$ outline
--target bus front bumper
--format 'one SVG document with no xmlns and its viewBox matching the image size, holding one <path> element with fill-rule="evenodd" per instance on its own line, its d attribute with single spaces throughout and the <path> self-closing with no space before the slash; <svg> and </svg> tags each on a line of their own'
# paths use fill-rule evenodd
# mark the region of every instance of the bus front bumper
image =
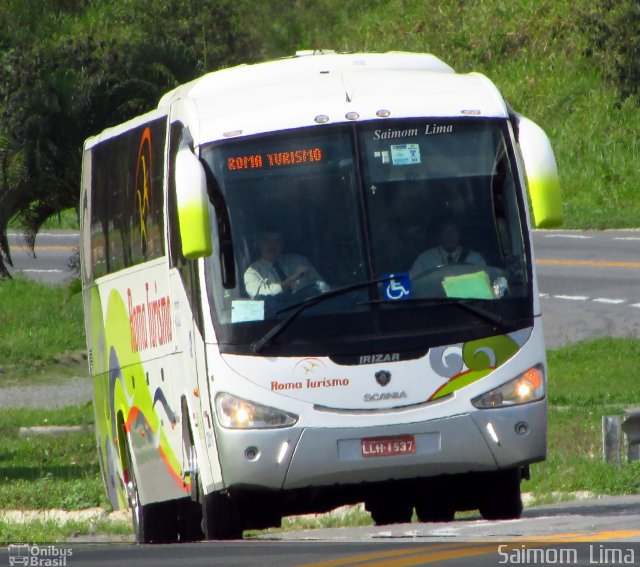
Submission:
<svg viewBox="0 0 640 567">
<path fill-rule="evenodd" d="M 516 407 L 477 411 L 445 418 L 411 423 L 347 428 L 294 428 L 265 430 L 227 430 L 219 428 L 217 438 L 219 446 L 224 488 L 256 488 L 278 490 L 415 478 L 503 469 L 544 460 L 546 453 L 546 401 Z M 387 456 L 366 455 L 362 439 L 402 438 L 414 441 L 414 452 Z"/>
</svg>

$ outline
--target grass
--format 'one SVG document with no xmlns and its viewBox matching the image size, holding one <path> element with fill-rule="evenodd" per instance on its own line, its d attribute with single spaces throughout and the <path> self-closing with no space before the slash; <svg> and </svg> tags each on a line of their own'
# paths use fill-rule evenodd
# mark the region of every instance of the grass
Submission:
<svg viewBox="0 0 640 567">
<path fill-rule="evenodd" d="M 43 425 L 84 425 L 93 423 L 93 410 L 91 405 L 53 410 L 27 409 L 3 409 L 0 413 L 0 502 L 3 510 L 34 510 L 59 509 L 68 511 L 99 507 L 110 510 L 101 478 L 94 434 L 90 430 L 56 436 L 42 436 L 20 437 L 19 432 L 20 427 Z M 52 519 L 23 522 L 11 522 L 0 519 L 0 544 L 16 542 L 44 543 L 95 535 L 131 536 L 130 523 L 115 522 L 101 517 L 90 521 L 74 520 L 63 522 Z"/>
<path fill-rule="evenodd" d="M 615 339 L 605 338 L 576 344 L 548 353 L 550 371 L 549 396 L 550 401 L 547 461 L 532 466 L 532 479 L 522 487 L 541 499 L 548 498 L 552 492 L 568 493 L 579 491 L 589 491 L 596 494 L 637 494 L 640 490 L 640 462 L 628 463 L 616 468 L 602 460 L 601 416 L 621 414 L 625 408 L 640 405 L 640 382 L 637 378 L 637 361 L 640 354 L 640 341 L 632 339 Z"/>
<path fill-rule="evenodd" d="M 107 519 L 99 519 L 94 521 L 70 521 L 61 523 L 54 520 L 36 521 L 25 523 L 14 523 L 0 520 L 0 544 L 5 545 L 12 543 L 46 544 L 64 541 L 72 544 L 74 539 L 84 536 L 94 536 L 98 534 L 102 536 L 113 536 L 114 541 L 126 536 L 131 536 L 131 527 L 121 522 L 114 522 Z"/>
<path fill-rule="evenodd" d="M 598 52 L 598 38 L 588 19 L 604 21 L 603 6 L 607 3 L 590 0 L 525 0 L 518 2 L 495 0 L 474 3 L 435 1 L 427 3 L 417 0 L 393 0 L 360 4 L 350 12 L 335 0 L 330 27 L 322 20 L 306 22 L 306 47 L 328 47 L 341 51 L 414 51 L 431 52 L 461 72 L 479 71 L 490 77 L 515 109 L 538 123 L 547 131 L 555 150 L 564 198 L 565 228 L 619 228 L 640 226 L 640 193 L 637 189 L 637 165 L 640 154 L 640 116 L 637 99 L 623 99 L 609 73 L 620 64 L 620 53 L 613 50 Z"/>
<path fill-rule="evenodd" d="M 48 285 L 23 278 L 17 278 L 13 280 L 0 279 L 0 366 L 3 370 L 0 374 L 0 384 L 13 384 L 29 375 L 29 381 L 47 379 L 52 375 L 67 375 L 77 369 L 55 365 L 54 357 L 66 351 L 86 349 L 81 298 L 80 294 L 72 294 L 68 288 Z"/>
<path fill-rule="evenodd" d="M 79 226 L 78 217 L 75 209 L 67 209 L 57 214 L 52 216 L 44 223 L 41 229 L 46 230 L 60 229 L 63 230 L 79 230 Z M 18 219 L 13 219 L 8 226 L 9 230 L 14 230 L 19 231 L 23 228 Z"/>
<path fill-rule="evenodd" d="M 99 506 L 108 506 L 99 472 L 99 464 L 94 434 L 88 431 L 56 436 L 39 436 L 23 437 L 19 435 L 20 427 L 40 425 L 80 425 L 93 423 L 93 408 L 88 405 L 84 407 L 74 407 L 57 410 L 3 409 L 0 413 L 0 501 L 4 509 L 19 509 L 32 510 L 57 508 L 67 510 L 74 510 Z"/>
</svg>

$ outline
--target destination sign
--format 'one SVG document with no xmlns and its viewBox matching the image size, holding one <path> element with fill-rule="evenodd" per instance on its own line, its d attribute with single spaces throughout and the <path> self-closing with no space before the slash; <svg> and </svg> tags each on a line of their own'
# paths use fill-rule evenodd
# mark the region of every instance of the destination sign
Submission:
<svg viewBox="0 0 640 567">
<path fill-rule="evenodd" d="M 263 169 L 286 166 L 293 166 L 321 162 L 324 157 L 323 151 L 318 147 L 313 148 L 295 149 L 294 150 L 269 153 L 259 153 L 251 155 L 240 155 L 228 157 L 226 161 L 227 171 L 234 171 Z"/>
</svg>

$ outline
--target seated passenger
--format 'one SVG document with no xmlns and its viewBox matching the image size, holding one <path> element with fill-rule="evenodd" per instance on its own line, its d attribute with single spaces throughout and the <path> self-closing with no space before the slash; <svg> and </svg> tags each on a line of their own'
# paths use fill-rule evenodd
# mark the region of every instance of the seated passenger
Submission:
<svg viewBox="0 0 640 567">
<path fill-rule="evenodd" d="M 421 253 L 414 262 L 410 270 L 410 277 L 415 278 L 435 268 L 453 264 L 473 264 L 481 266 L 487 265 L 485 261 L 479 253 L 460 245 L 460 232 L 458 227 L 452 218 L 447 217 L 439 223 L 438 233 L 439 245 Z"/>
<path fill-rule="evenodd" d="M 259 296 L 272 296 L 294 292 L 316 284 L 319 292 L 329 288 L 317 271 L 304 256 L 293 254 L 283 254 L 284 240 L 281 232 L 276 229 L 269 228 L 261 231 L 259 243 L 261 257 L 249 266 L 244 274 L 244 283 L 246 291 L 252 299 Z"/>
</svg>

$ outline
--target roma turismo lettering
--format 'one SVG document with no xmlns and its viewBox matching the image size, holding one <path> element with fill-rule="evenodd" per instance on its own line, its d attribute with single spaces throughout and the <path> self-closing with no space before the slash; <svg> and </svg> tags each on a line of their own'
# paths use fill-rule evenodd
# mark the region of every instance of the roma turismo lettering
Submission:
<svg viewBox="0 0 640 567">
<path fill-rule="evenodd" d="M 136 304 L 134 302 L 132 290 L 128 287 L 127 295 L 132 352 L 138 352 L 164 345 L 170 342 L 173 338 L 171 320 L 171 307 L 169 295 L 154 299 L 149 298 L 150 286 L 147 282 L 145 288 L 146 296 L 144 302 Z"/>
<path fill-rule="evenodd" d="M 350 382 L 348 378 L 327 378 L 315 380 L 307 378 L 305 381 L 285 382 L 280 382 L 276 380 L 272 380 L 270 384 L 271 391 L 295 390 L 310 389 L 336 388 L 349 386 Z"/>
</svg>

